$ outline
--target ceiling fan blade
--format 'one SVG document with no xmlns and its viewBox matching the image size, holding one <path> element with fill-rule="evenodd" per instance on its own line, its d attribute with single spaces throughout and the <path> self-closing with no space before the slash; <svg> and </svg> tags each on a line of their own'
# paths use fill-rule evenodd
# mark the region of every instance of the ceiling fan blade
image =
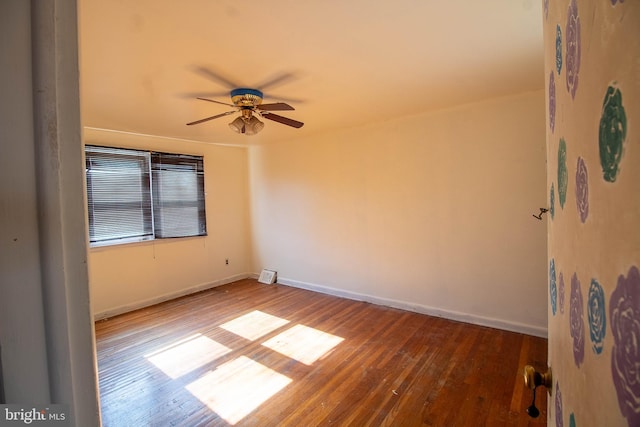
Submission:
<svg viewBox="0 0 640 427">
<path fill-rule="evenodd" d="M 277 102 L 279 103 L 273 103 L 261 104 L 256 106 L 259 110 L 268 111 L 276 111 L 291 110 L 295 110 L 293 107 L 287 104 L 282 102 Z"/>
<path fill-rule="evenodd" d="M 218 101 L 205 98 L 199 97 L 197 97 L 197 99 L 206 101 L 219 104 L 228 106 L 233 107 L 235 107 L 235 105 L 228 103 Z"/>
<path fill-rule="evenodd" d="M 281 123 L 296 128 L 301 128 L 304 124 L 304 123 L 285 117 L 270 113 L 266 112 L 262 114 L 262 117 L 267 119 Z"/>
<path fill-rule="evenodd" d="M 225 86 L 230 89 L 242 86 L 239 83 L 231 81 L 231 80 L 205 67 L 200 66 L 198 67 L 194 67 L 194 70 L 204 76 Z"/>
<path fill-rule="evenodd" d="M 264 99 L 295 104 L 303 104 L 307 102 L 305 99 L 297 98 L 285 97 L 274 95 L 270 93 L 266 94 L 265 93 Z"/>
<path fill-rule="evenodd" d="M 188 125 L 193 125 L 201 123 L 218 118 L 229 115 L 230 114 L 236 113 L 235 109 L 234 111 L 230 111 L 220 114 L 209 117 L 199 120 L 192 122 L 186 124 Z"/>
<path fill-rule="evenodd" d="M 229 91 L 219 91 L 217 92 L 191 92 L 181 93 L 176 96 L 185 99 L 201 98 L 222 97 L 229 97 Z"/>
<path fill-rule="evenodd" d="M 254 86 L 264 92 L 266 89 L 276 87 L 286 83 L 296 77 L 293 73 L 287 73 L 283 72 L 275 75 L 267 80 L 264 81 Z"/>
</svg>

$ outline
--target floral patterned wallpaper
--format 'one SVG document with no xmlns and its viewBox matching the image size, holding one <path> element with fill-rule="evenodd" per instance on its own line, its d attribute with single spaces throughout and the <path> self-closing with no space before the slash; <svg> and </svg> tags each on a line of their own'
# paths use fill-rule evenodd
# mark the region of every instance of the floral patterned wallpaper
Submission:
<svg viewBox="0 0 640 427">
<path fill-rule="evenodd" d="M 549 363 L 553 371 L 553 397 L 549 400 L 548 423 L 555 426 L 640 426 L 640 134 L 633 125 L 640 127 L 640 0 L 542 0 L 543 13 L 547 107 L 547 167 L 549 215 Z"/>
</svg>

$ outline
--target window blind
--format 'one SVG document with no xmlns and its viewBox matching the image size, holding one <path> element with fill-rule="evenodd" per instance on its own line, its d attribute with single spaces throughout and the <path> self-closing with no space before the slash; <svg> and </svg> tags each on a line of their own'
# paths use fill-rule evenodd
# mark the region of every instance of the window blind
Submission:
<svg viewBox="0 0 640 427">
<path fill-rule="evenodd" d="M 90 243 L 97 243 L 110 240 L 118 240 L 136 238 L 141 239 L 153 237 L 153 227 L 152 206 L 150 194 L 150 156 L 148 152 L 105 147 L 87 146 L 85 150 L 86 160 L 87 195 L 89 212 Z"/>
<path fill-rule="evenodd" d="M 206 223 L 204 189 L 203 157 L 153 152 L 151 158 L 154 222 L 154 229 L 156 238 L 167 238 L 206 235 Z"/>
</svg>

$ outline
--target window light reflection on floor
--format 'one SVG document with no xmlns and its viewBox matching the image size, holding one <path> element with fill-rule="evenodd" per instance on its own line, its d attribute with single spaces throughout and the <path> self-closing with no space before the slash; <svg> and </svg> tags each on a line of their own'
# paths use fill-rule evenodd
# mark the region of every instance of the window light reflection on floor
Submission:
<svg viewBox="0 0 640 427">
<path fill-rule="evenodd" d="M 310 365 L 319 359 L 345 339 L 307 326 L 298 324 L 277 335 L 263 343 L 262 345 L 305 364 Z"/>
<path fill-rule="evenodd" d="M 290 321 L 265 313 L 255 309 L 254 311 L 238 317 L 219 326 L 226 330 L 249 340 L 253 341 L 282 326 L 286 325 Z"/>
<path fill-rule="evenodd" d="M 222 418 L 232 425 L 238 422 L 290 383 L 291 379 L 245 356 L 241 356 L 221 365 L 186 386 L 187 390 Z"/>
<path fill-rule="evenodd" d="M 144 356 L 148 360 L 170 377 L 175 379 L 224 355 L 230 352 L 231 349 L 203 335 L 198 333 L 176 342 L 166 347 Z"/>
</svg>

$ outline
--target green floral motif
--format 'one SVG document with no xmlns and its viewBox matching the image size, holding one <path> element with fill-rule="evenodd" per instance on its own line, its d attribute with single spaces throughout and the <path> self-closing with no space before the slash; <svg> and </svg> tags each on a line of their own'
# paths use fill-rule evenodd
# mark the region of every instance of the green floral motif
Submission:
<svg viewBox="0 0 640 427">
<path fill-rule="evenodd" d="M 562 67 L 562 31 L 560 26 L 558 23 L 556 30 L 556 68 L 558 75 L 560 75 Z"/>
<path fill-rule="evenodd" d="M 561 208 L 564 208 L 566 198 L 568 183 L 567 155 L 566 146 L 566 141 L 561 137 L 558 150 L 558 167 L 557 178 L 558 190 L 557 188 Z"/>
<path fill-rule="evenodd" d="M 622 104 L 622 96 L 620 90 L 614 86 L 609 86 L 605 95 L 603 105 L 599 129 L 599 146 L 600 160 L 602 167 L 604 180 L 608 182 L 615 182 L 619 171 L 619 166 L 623 153 L 623 144 L 626 137 L 627 127 L 626 116 L 624 108 Z"/>
</svg>

